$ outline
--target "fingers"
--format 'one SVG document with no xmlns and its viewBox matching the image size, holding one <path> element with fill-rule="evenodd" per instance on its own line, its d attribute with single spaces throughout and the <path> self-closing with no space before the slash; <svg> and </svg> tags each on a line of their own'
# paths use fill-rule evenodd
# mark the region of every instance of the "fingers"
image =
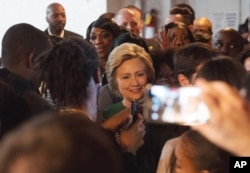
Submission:
<svg viewBox="0 0 250 173">
<path fill-rule="evenodd" d="M 240 104 L 242 104 L 242 100 L 243 100 L 239 94 L 235 89 L 223 82 L 208 82 L 203 79 L 197 79 L 195 85 L 196 85 L 202 89 L 201 98 L 205 103 L 208 107 L 211 115 L 214 120 L 219 123 L 221 118 L 225 116 L 229 113 L 231 113 L 228 111 L 237 105 L 240 107 L 239 103 Z"/>
<path fill-rule="evenodd" d="M 169 37 L 168 39 L 169 35 L 168 37 L 167 32 L 164 27 L 161 27 L 161 30 L 160 28 L 158 32 L 155 36 L 155 39 L 158 43 L 160 46 L 162 50 L 166 50 L 170 48 Z"/>
<path fill-rule="evenodd" d="M 219 101 L 226 99 L 228 101 L 234 101 L 234 99 L 241 100 L 242 100 L 242 98 L 239 94 L 239 91 L 229 85 L 224 82 L 214 81 L 216 82 L 208 82 L 203 79 L 197 79 L 195 83 L 195 84 L 203 90 L 203 93 L 209 93 L 212 97 L 217 98 L 218 98 Z M 229 93 L 231 94 L 228 94 Z"/>
<path fill-rule="evenodd" d="M 166 32 L 165 28 L 163 34 L 164 34 L 165 40 L 169 42 L 170 34 L 170 30 L 172 29 L 168 29 Z"/>
<path fill-rule="evenodd" d="M 132 125 L 127 129 L 130 129 L 134 131 L 134 133 L 136 133 L 140 136 L 138 137 L 142 139 L 145 134 L 145 126 L 143 122 L 143 118 L 141 114 L 138 114 L 138 117 L 134 123 L 132 123 Z"/>
<path fill-rule="evenodd" d="M 155 35 L 155 39 L 159 44 L 163 41 L 162 36 L 162 29 L 159 29 L 157 33 Z"/>
<path fill-rule="evenodd" d="M 143 123 L 143 119 L 141 115 L 138 115 L 138 117 L 136 121 L 130 126 L 129 127 L 124 129 L 120 131 L 121 133 L 121 146 L 123 151 L 131 152 L 132 153 L 136 154 L 136 151 L 142 146 L 144 142 L 143 138 L 145 134 L 145 126 Z"/>
<path fill-rule="evenodd" d="M 133 125 L 130 126 L 135 127 L 139 127 L 140 125 L 144 125 L 143 122 L 144 121 L 142 116 L 139 112 L 138 114 L 135 122 L 131 124 Z"/>
</svg>

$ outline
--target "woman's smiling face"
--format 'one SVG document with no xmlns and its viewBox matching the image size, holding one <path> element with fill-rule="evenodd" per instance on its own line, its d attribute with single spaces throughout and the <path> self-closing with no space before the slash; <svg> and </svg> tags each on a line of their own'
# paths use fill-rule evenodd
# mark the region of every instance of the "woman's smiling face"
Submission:
<svg viewBox="0 0 250 173">
<path fill-rule="evenodd" d="M 143 96 L 146 84 L 147 84 L 147 75 L 146 66 L 144 62 L 139 58 L 136 57 L 125 61 L 117 68 L 116 73 L 116 79 L 119 90 L 124 99 L 128 101 L 137 100 L 141 99 Z"/>
</svg>

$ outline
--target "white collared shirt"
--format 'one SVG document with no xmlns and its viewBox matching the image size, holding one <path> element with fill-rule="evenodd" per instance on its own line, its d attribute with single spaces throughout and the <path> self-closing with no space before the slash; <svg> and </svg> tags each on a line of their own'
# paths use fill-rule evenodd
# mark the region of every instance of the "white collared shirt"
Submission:
<svg viewBox="0 0 250 173">
<path fill-rule="evenodd" d="M 48 33 L 50 36 L 54 36 L 59 37 L 57 35 L 53 34 L 52 33 L 48 27 Z M 63 29 L 59 36 L 60 38 L 64 38 L 64 31 Z"/>
</svg>

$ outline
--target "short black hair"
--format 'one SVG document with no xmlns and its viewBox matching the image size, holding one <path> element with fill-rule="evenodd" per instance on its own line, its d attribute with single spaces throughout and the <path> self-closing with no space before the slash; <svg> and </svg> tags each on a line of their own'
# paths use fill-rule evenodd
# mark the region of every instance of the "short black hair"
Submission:
<svg viewBox="0 0 250 173">
<path fill-rule="evenodd" d="M 218 55 L 218 52 L 213 48 L 209 45 L 205 43 L 195 42 L 196 43 L 191 43 L 183 47 L 182 47 L 175 53 L 174 58 L 174 68 L 176 76 L 180 75 L 178 74 L 182 74 L 184 75 L 190 80 L 192 79 L 192 75 L 196 72 L 198 66 L 206 62 L 210 59 Z"/>
<path fill-rule="evenodd" d="M 204 78 L 209 81 L 214 81 L 216 80 L 223 81 L 232 86 L 236 88 L 240 89 L 243 81 L 247 73 L 247 72 L 243 66 L 237 59 L 231 57 L 225 56 L 221 56 L 221 55 L 211 59 L 202 65 L 202 66 L 199 70 L 196 77 L 199 78 Z"/>
<path fill-rule="evenodd" d="M 195 11 L 192 7 L 191 5 L 184 3 L 178 3 L 180 4 L 176 4 L 175 7 L 178 7 L 185 8 L 189 9 L 192 15 L 192 18 L 194 21 L 195 17 Z"/>
<path fill-rule="evenodd" d="M 176 7 L 172 7 L 169 12 L 169 14 L 175 15 L 176 14 L 181 14 L 183 17 L 183 23 L 185 23 L 187 25 L 192 25 L 194 20 L 193 15 L 192 17 L 192 12 L 187 8 Z"/>
<path fill-rule="evenodd" d="M 2 56 L 1 61 L 3 66 L 9 66 L 18 64 L 21 61 L 29 54 L 33 52 L 34 53 L 38 55 L 40 54 L 51 47 L 51 42 L 49 41 L 49 37 L 42 31 L 29 24 L 25 23 L 19 23 L 21 24 L 16 24 L 12 26 L 6 31 L 2 40 Z"/>
</svg>

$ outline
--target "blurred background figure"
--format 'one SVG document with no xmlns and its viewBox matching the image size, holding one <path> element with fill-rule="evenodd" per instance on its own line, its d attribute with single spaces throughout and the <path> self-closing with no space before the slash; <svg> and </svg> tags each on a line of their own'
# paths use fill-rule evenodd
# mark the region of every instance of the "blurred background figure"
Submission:
<svg viewBox="0 0 250 173">
<path fill-rule="evenodd" d="M 143 17 L 142 10 L 139 8 L 133 5 L 129 5 L 120 9 L 116 14 L 114 18 L 115 22 L 123 29 L 121 30 L 126 30 L 138 36 L 145 37 L 142 36 L 142 32 L 144 29 L 144 22 L 142 18 Z M 146 38 L 144 39 L 147 45 L 149 50 L 153 50 L 160 49 L 160 48 L 157 42 L 151 37 L 150 38 L 144 37 Z M 152 34 L 151 32 L 151 36 L 154 35 L 154 31 Z"/>
<path fill-rule="evenodd" d="M 142 32 L 143 24 L 142 17 L 142 13 L 140 9 L 134 6 L 128 6 L 121 8 L 116 14 L 114 18 L 115 22 L 121 27 L 123 27 L 127 29 L 129 31 L 135 34 L 136 35 L 140 36 Z"/>
<path fill-rule="evenodd" d="M 193 36 L 195 41 L 198 42 L 208 43 L 208 44 L 212 45 L 212 39 L 213 35 L 212 28 L 212 24 L 210 20 L 208 18 L 204 17 L 200 17 L 200 18 L 195 19 L 193 25 Z"/>
<path fill-rule="evenodd" d="M 192 6 L 186 3 L 179 3 L 173 6 L 178 7 L 179 7 L 188 9 L 191 13 L 192 19 L 193 20 L 196 18 L 195 11 Z"/>
<path fill-rule="evenodd" d="M 59 41 L 64 38 L 69 38 L 74 37 L 83 38 L 82 36 L 78 34 L 71 31 L 65 30 L 66 20 L 66 13 L 64 8 L 61 4 L 57 3 L 53 3 L 49 5 L 46 10 L 46 20 L 48 24 L 48 28 L 45 31 L 45 33 L 49 35 L 53 44 L 55 44 Z"/>
<path fill-rule="evenodd" d="M 218 31 L 215 35 L 213 39 L 213 46 L 223 55 L 229 56 L 235 58 L 243 51 L 244 45 L 244 41 L 240 33 L 237 31 L 235 29 L 226 27 Z"/>
<path fill-rule="evenodd" d="M 162 50 L 166 50 L 184 46 L 195 41 L 192 34 L 188 27 L 183 23 L 181 22 L 170 22 L 161 28 L 161 29 L 158 33 L 155 39 L 159 44 Z"/>
<path fill-rule="evenodd" d="M 143 17 L 143 13 L 141 9 L 134 5 L 128 5 L 123 8 L 126 8 L 132 10 L 134 13 L 134 17 L 135 15 L 137 22 L 138 20 L 138 25 L 137 23 L 139 30 L 140 33 L 139 36 L 142 36 L 143 27 L 144 27 Z"/>
<path fill-rule="evenodd" d="M 249 28 L 249 24 L 250 20 L 249 22 L 249 17 L 247 17 L 244 22 L 245 23 L 240 24 L 238 28 L 239 33 L 240 33 L 244 35 L 244 34 L 248 34 L 250 30 Z"/>
<path fill-rule="evenodd" d="M 250 19 L 249 21 L 250 17 L 250 16 L 248 17 L 247 17 L 244 23 L 239 25 L 238 30 L 240 34 L 241 34 L 244 39 L 245 43 L 249 43 L 250 41 Z"/>
<path fill-rule="evenodd" d="M 166 17 L 165 24 L 167 24 L 171 22 L 181 22 L 185 24 L 190 30 L 191 31 L 192 31 L 192 27 L 194 19 L 193 16 L 192 12 L 187 8 L 177 7 L 172 7 L 169 12 L 169 16 Z"/>
<path fill-rule="evenodd" d="M 111 12 L 106 12 L 102 14 L 97 18 L 106 18 L 112 20 L 114 20 L 115 13 Z"/>
</svg>

